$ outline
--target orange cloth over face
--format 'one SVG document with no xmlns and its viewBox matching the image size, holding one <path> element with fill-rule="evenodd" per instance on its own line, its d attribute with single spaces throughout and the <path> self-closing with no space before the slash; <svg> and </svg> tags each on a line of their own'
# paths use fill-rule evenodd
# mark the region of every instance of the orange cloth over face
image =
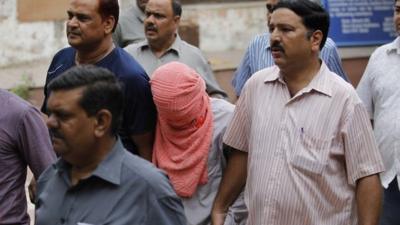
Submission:
<svg viewBox="0 0 400 225">
<path fill-rule="evenodd" d="M 158 117 L 155 135 L 155 141 L 153 149 L 153 163 L 162 170 L 166 171 L 177 194 L 182 197 L 191 197 L 195 192 L 198 186 L 207 183 L 208 177 L 207 160 L 212 138 L 213 128 L 213 117 L 210 104 L 210 100 L 207 94 L 204 80 L 192 69 L 184 64 L 177 62 L 172 62 L 159 67 L 153 74 L 150 83 L 154 101 L 158 111 Z"/>
</svg>

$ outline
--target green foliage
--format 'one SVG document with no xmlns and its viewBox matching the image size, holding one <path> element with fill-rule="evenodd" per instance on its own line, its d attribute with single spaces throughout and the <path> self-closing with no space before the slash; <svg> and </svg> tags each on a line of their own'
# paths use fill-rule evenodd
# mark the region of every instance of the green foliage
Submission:
<svg viewBox="0 0 400 225">
<path fill-rule="evenodd" d="M 22 98 L 26 100 L 29 98 L 29 94 L 30 88 L 32 85 L 33 84 L 32 79 L 31 77 L 24 75 L 21 78 L 21 83 L 12 88 L 11 89 L 10 91 Z"/>
</svg>

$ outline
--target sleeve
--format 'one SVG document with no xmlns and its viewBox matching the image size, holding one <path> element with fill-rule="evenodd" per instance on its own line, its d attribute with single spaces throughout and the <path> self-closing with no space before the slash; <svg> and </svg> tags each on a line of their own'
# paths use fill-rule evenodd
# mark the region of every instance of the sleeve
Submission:
<svg viewBox="0 0 400 225">
<path fill-rule="evenodd" d="M 147 220 L 146 224 L 149 225 L 157 224 L 160 225 L 185 225 L 187 224 L 183 206 L 179 197 L 175 196 L 168 196 L 158 199 L 154 199 L 150 204 L 148 210 Z"/>
<path fill-rule="evenodd" d="M 246 81 L 250 78 L 252 74 L 251 72 L 249 55 L 250 53 L 250 46 L 249 46 L 246 51 L 244 56 L 241 61 L 237 69 L 234 74 L 234 77 L 232 81 L 232 84 L 234 88 L 236 95 L 236 96 L 240 96 L 242 89 Z"/>
<path fill-rule="evenodd" d="M 154 130 L 157 115 L 155 106 L 153 100 L 149 82 L 145 77 L 148 77 L 142 68 L 139 72 L 138 70 L 135 75 L 126 77 L 124 83 L 123 81 L 125 97 L 123 126 L 128 133 L 128 135 L 137 135 L 146 133 Z"/>
<path fill-rule="evenodd" d="M 344 140 L 345 158 L 347 175 L 349 184 L 355 185 L 357 180 L 363 177 L 382 172 L 384 168 L 383 162 L 375 140 L 370 122 L 366 111 L 364 107 L 360 102 L 352 107 L 350 109 L 346 116 L 342 132 L 343 142 Z"/>
<path fill-rule="evenodd" d="M 235 109 L 232 119 L 227 129 L 223 138 L 224 143 L 236 149 L 248 152 L 249 148 L 249 137 L 251 126 L 251 116 L 250 112 L 251 108 L 250 103 L 251 97 L 248 95 L 250 94 L 248 90 L 251 88 L 248 82 L 244 88 L 242 94 L 237 103 Z"/>
<path fill-rule="evenodd" d="M 324 47 L 321 52 L 321 56 L 322 58 L 326 63 L 329 69 L 341 77 L 346 81 L 349 82 L 349 80 L 343 69 L 341 59 L 338 53 L 337 47 L 335 43 L 331 39 L 327 39 L 327 41 Z"/>
<path fill-rule="evenodd" d="M 374 61 L 370 59 L 365 71 L 356 89 L 358 95 L 361 99 L 363 103 L 367 110 L 370 119 L 373 120 L 374 116 L 374 108 L 373 95 L 372 90 L 373 92 L 372 82 L 373 70 L 372 61 Z"/>
<path fill-rule="evenodd" d="M 56 157 L 51 144 L 49 135 L 48 130 L 43 121 L 39 112 L 35 108 L 31 107 L 23 114 L 23 118 L 21 118 L 21 122 L 18 127 L 18 148 L 22 156 L 29 166 L 34 175 L 37 180 L 39 175 L 51 164 L 55 161 Z"/>
<path fill-rule="evenodd" d="M 46 107 L 48 98 L 48 94 L 47 87 L 49 83 L 54 77 L 53 77 L 49 75 L 57 69 L 58 68 L 54 68 L 57 60 L 56 59 L 58 52 L 53 58 L 51 63 L 48 69 L 46 76 L 45 85 L 44 83 L 43 91 L 44 97 L 43 102 L 41 108 L 40 108 L 43 113 L 47 114 L 47 109 Z"/>
</svg>

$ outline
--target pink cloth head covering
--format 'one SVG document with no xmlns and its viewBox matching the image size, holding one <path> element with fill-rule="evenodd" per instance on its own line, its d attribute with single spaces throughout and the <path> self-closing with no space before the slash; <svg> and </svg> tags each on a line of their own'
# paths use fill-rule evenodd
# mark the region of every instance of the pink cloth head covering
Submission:
<svg viewBox="0 0 400 225">
<path fill-rule="evenodd" d="M 166 171 L 177 194 L 182 197 L 191 197 L 195 192 L 198 185 L 207 183 L 208 177 L 207 163 L 209 150 L 211 143 L 213 128 L 213 118 L 210 105 L 210 100 L 207 94 L 204 80 L 192 69 L 184 64 L 177 62 L 172 62 L 159 67 L 153 74 L 150 83 L 154 101 L 158 111 L 158 117 L 156 129 L 155 141 L 153 149 L 153 163 L 158 167 Z"/>
</svg>

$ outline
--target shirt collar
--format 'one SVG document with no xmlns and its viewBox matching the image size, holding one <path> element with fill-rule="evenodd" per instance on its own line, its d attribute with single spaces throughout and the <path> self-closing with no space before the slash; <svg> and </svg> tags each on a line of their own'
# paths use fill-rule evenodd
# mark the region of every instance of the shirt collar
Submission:
<svg viewBox="0 0 400 225">
<path fill-rule="evenodd" d="M 124 158 L 124 154 L 122 142 L 118 139 L 112 149 L 100 164 L 99 164 L 90 177 L 95 176 L 99 178 L 109 182 L 116 185 L 119 185 L 121 181 L 121 176 L 122 162 Z M 70 170 L 71 166 L 64 160 L 61 157 L 55 164 L 56 170 L 60 173 L 62 173 Z"/>
<path fill-rule="evenodd" d="M 171 46 L 170 46 L 166 52 L 166 53 L 171 51 L 171 50 L 175 52 L 176 54 L 180 55 L 182 43 L 182 41 L 179 35 L 180 34 L 176 34 L 176 36 L 175 40 Z M 142 51 L 146 49 L 150 50 L 149 44 L 146 38 L 144 41 L 140 42 L 137 44 L 140 50 L 142 50 Z"/>
<path fill-rule="evenodd" d="M 329 70 L 327 66 L 324 61 L 321 60 L 321 65 L 320 69 L 317 74 L 312 80 L 307 87 L 304 88 L 304 92 L 309 92 L 312 90 L 314 90 L 330 97 L 332 96 L 332 88 L 330 84 L 331 82 L 328 76 L 333 76 Z"/>
<path fill-rule="evenodd" d="M 302 89 L 299 93 L 304 93 L 311 92 L 311 90 L 314 90 L 321 93 L 331 97 L 332 95 L 332 88 L 331 88 L 329 79 L 330 73 L 329 69 L 323 61 L 322 61 L 320 69 L 317 74 L 306 87 Z M 274 65 L 271 72 L 272 74 L 264 79 L 264 83 L 267 83 L 277 81 L 283 84 L 285 84 L 284 80 L 283 79 L 280 74 L 280 71 L 278 66 Z"/>
<path fill-rule="evenodd" d="M 386 49 L 387 53 L 388 54 L 395 53 L 400 55 L 400 36 L 398 37 L 397 37 L 394 41 L 390 43 L 387 50 Z"/>
</svg>

